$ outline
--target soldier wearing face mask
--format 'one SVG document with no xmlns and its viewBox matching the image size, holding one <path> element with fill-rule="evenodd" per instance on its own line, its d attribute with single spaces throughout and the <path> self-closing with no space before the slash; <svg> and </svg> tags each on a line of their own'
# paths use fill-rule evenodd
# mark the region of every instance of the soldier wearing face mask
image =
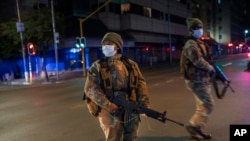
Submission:
<svg viewBox="0 0 250 141">
<path fill-rule="evenodd" d="M 125 109 L 114 104 L 113 99 L 117 96 L 123 95 L 126 101 L 130 101 L 148 107 L 149 105 L 148 89 L 145 81 L 136 62 L 128 58 L 124 59 L 124 56 L 120 53 L 123 45 L 123 41 L 120 35 L 116 33 L 112 32 L 107 32 L 104 36 L 101 42 L 102 46 L 102 51 L 105 56 L 104 58 L 99 59 L 93 63 L 88 72 L 84 88 L 84 92 L 89 99 L 89 101 L 92 101 L 92 105 L 88 106 L 90 111 L 94 116 L 98 117 L 100 125 L 105 135 L 106 141 L 135 141 L 137 137 L 138 133 L 139 125 L 139 112 L 132 112 L 128 113 Z"/>
<path fill-rule="evenodd" d="M 192 91 L 195 101 L 196 105 L 196 109 L 193 115 L 186 126 L 187 131 L 188 131 L 192 138 L 199 139 L 197 140 L 204 139 L 210 139 L 212 138 L 211 134 L 205 133 L 204 130 L 208 121 L 210 115 L 213 109 L 214 101 L 211 93 L 210 78 L 210 74 L 215 71 L 212 65 L 209 64 L 208 59 L 211 59 L 211 54 L 210 47 L 205 44 L 200 38 L 203 34 L 203 24 L 201 20 L 197 18 L 188 18 L 186 21 L 188 29 L 190 33 L 190 37 L 186 42 L 183 48 L 180 61 L 181 74 L 183 75 L 188 90 Z"/>
</svg>

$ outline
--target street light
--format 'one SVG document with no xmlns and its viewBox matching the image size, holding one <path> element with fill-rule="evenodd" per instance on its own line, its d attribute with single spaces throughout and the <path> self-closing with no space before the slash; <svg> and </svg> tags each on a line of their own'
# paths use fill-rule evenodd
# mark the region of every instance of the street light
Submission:
<svg viewBox="0 0 250 141">
<path fill-rule="evenodd" d="M 246 35 L 248 34 L 248 30 L 245 30 L 244 33 L 245 45 L 247 41 L 247 36 Z"/>
</svg>

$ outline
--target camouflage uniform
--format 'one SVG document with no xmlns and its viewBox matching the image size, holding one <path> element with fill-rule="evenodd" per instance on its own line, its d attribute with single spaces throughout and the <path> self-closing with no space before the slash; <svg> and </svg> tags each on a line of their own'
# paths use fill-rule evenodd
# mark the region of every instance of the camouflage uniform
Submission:
<svg viewBox="0 0 250 141">
<path fill-rule="evenodd" d="M 213 109 L 214 101 L 212 96 L 211 93 L 210 79 L 209 72 L 211 69 L 211 65 L 207 62 L 205 58 L 208 58 L 210 54 L 205 45 L 201 40 L 197 39 L 189 39 L 185 44 L 185 45 L 182 52 L 180 66 L 181 64 L 181 72 L 184 76 L 186 85 L 188 89 L 192 92 L 195 98 L 196 106 L 196 110 L 195 112 L 189 121 L 189 124 L 199 129 L 203 130 Z"/>
<path fill-rule="evenodd" d="M 96 104 L 100 107 L 101 110 L 98 114 L 98 118 L 102 129 L 105 135 L 106 141 L 121 141 L 119 140 L 128 141 L 134 141 L 137 137 L 138 133 L 139 119 L 139 113 L 132 113 L 130 119 L 129 124 L 125 123 L 129 121 L 124 121 L 119 117 L 112 113 L 109 113 L 107 109 L 108 109 L 109 105 L 112 100 L 108 98 L 104 92 L 104 88 L 102 88 L 101 83 L 102 79 L 100 75 L 100 71 L 101 67 L 100 64 L 100 60 L 93 63 L 89 70 L 85 85 L 84 91 L 89 98 Z M 130 64 L 131 64 L 133 69 L 137 72 L 138 76 L 138 83 L 135 92 L 137 93 L 128 94 L 129 84 L 130 79 L 129 78 L 129 72 L 124 64 L 121 60 L 121 54 L 117 54 L 109 58 L 108 56 L 108 60 L 107 60 L 112 82 L 113 97 L 121 94 L 127 96 L 127 100 L 133 101 L 138 103 L 142 103 L 146 108 L 149 104 L 148 91 L 146 83 L 136 63 L 129 59 Z M 119 109 L 118 114 L 125 111 Z"/>
</svg>

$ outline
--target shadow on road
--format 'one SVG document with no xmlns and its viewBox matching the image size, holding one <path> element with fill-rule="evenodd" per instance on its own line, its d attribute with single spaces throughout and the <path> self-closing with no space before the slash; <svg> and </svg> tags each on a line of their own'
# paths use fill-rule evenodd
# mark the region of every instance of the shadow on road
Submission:
<svg viewBox="0 0 250 141">
<path fill-rule="evenodd" d="M 190 137 L 186 136 L 175 137 L 165 136 L 159 136 L 155 137 L 149 136 L 151 137 L 143 136 L 145 137 L 141 136 L 139 137 L 138 137 L 136 141 L 189 141 Z M 106 139 L 99 139 L 101 140 L 96 140 L 98 141 L 102 141 Z"/>
<path fill-rule="evenodd" d="M 190 138 L 187 136 L 173 137 L 167 136 L 163 136 L 159 137 L 160 136 L 156 137 L 138 137 L 137 141 L 186 141 Z"/>
</svg>

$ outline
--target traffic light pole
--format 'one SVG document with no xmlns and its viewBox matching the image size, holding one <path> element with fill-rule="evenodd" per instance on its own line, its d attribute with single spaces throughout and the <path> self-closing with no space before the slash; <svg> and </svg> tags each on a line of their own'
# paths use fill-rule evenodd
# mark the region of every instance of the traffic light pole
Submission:
<svg viewBox="0 0 250 141">
<path fill-rule="evenodd" d="M 32 83 L 32 70 L 31 59 L 31 55 L 29 55 L 29 73 L 30 77 L 29 75 L 30 79 L 30 83 Z"/>
<path fill-rule="evenodd" d="M 86 70 L 85 59 L 84 46 L 82 49 L 82 61 L 83 73 L 83 77 L 86 77 Z M 83 21 L 84 20 L 80 19 L 80 38 L 83 38 L 83 24 L 82 26 Z M 86 46 L 86 45 L 85 44 L 85 46 Z"/>
<path fill-rule="evenodd" d="M 84 38 L 83 35 L 83 22 L 85 21 L 92 16 L 102 8 L 106 6 L 106 5 L 112 1 L 113 0 L 109 0 L 107 1 L 102 5 L 98 8 L 83 19 L 81 18 L 79 19 L 80 27 L 80 38 Z M 82 57 L 83 71 L 83 77 L 86 77 L 86 71 L 85 58 L 84 47 L 82 50 Z"/>
<path fill-rule="evenodd" d="M 32 70 L 31 59 L 31 55 L 35 55 L 35 47 L 33 43 L 28 43 L 27 45 L 27 49 L 29 56 L 28 55 L 29 61 L 29 73 L 30 83 L 32 83 L 32 78 L 33 80 L 32 74 Z"/>
</svg>

